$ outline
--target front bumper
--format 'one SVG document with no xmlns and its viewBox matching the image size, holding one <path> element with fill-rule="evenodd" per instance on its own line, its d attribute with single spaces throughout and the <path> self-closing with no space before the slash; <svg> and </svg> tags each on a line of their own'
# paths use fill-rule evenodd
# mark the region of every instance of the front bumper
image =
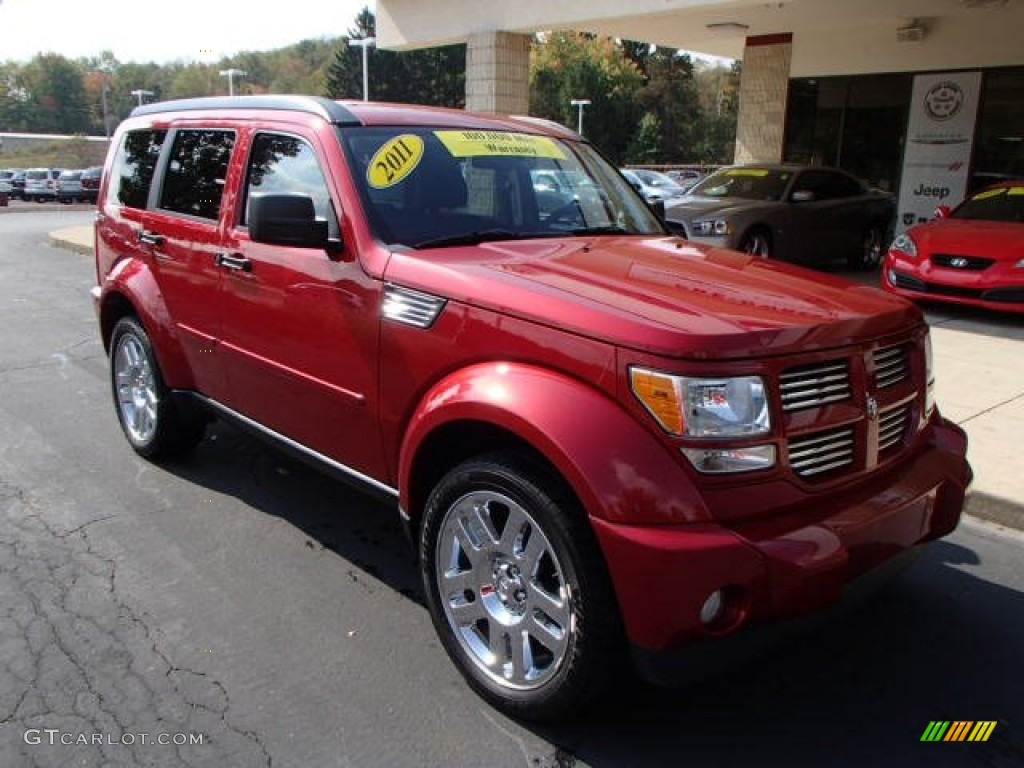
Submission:
<svg viewBox="0 0 1024 768">
<path fill-rule="evenodd" d="M 910 299 L 958 304 L 1005 312 L 1024 313 L 1024 270 L 1014 268 L 1008 265 L 996 265 L 983 272 L 960 272 L 934 267 L 929 263 L 916 264 L 903 261 L 888 261 L 883 270 L 882 286 L 891 292 Z"/>
<path fill-rule="evenodd" d="M 777 624 L 778 620 L 813 615 L 839 602 L 853 582 L 910 556 L 924 544 L 951 532 L 958 524 L 972 474 L 966 459 L 966 434 L 955 425 L 941 420 L 932 426 L 932 439 L 923 449 L 855 488 L 823 494 L 813 510 L 728 525 L 705 523 L 664 527 L 619 525 L 596 519 L 592 520 L 609 567 L 628 636 L 642 675 L 663 680 L 662 671 L 677 667 L 680 658 L 703 656 L 705 645 L 740 646 L 750 627 Z M 708 625 L 700 620 L 701 608 L 714 591 L 723 590 L 727 607 L 721 618 Z"/>
</svg>

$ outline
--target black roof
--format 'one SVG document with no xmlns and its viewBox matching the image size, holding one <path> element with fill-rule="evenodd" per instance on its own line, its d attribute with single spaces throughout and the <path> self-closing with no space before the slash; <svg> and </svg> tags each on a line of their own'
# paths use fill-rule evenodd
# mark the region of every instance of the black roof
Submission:
<svg viewBox="0 0 1024 768">
<path fill-rule="evenodd" d="M 338 102 L 320 97 L 293 95 L 255 95 L 251 96 L 221 97 L 208 97 L 156 102 L 139 106 L 132 110 L 131 116 L 152 115 L 180 111 L 203 111 L 241 109 L 256 109 L 306 112 L 320 117 L 330 122 L 341 125 L 361 125 L 360 120 L 347 108 Z"/>
</svg>

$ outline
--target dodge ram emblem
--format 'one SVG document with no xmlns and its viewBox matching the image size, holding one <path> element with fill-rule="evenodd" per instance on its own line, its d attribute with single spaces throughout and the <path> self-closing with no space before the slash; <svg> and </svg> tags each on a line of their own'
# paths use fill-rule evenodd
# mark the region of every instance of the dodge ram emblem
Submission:
<svg viewBox="0 0 1024 768">
<path fill-rule="evenodd" d="M 950 265 L 955 268 L 963 268 L 967 267 L 969 262 L 967 258 L 961 257 L 955 257 L 950 260 Z"/>
</svg>

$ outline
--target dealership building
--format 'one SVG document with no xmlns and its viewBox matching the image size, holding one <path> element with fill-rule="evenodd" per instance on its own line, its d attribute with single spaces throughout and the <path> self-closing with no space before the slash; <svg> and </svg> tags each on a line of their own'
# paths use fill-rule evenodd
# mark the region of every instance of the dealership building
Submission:
<svg viewBox="0 0 1024 768">
<path fill-rule="evenodd" d="M 467 43 L 466 99 L 468 109 L 517 114 L 527 114 L 530 40 L 536 31 L 571 29 L 743 60 L 736 147 L 736 162 L 803 162 L 839 166 L 899 196 L 899 228 L 929 216 L 938 203 L 956 203 L 966 192 L 992 180 L 1024 176 L 1024 0 L 791 0 L 784 2 L 701 0 L 517 0 L 513 4 L 471 0 L 377 0 L 378 45 L 398 50 L 458 42 Z"/>
</svg>

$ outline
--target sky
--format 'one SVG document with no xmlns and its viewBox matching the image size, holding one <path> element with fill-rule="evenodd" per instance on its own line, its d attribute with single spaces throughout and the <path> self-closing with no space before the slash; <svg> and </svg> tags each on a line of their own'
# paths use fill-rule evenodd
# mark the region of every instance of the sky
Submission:
<svg viewBox="0 0 1024 768">
<path fill-rule="evenodd" d="M 97 55 L 108 49 L 120 61 L 168 63 L 176 60 L 214 62 L 243 50 L 268 50 L 283 47 L 305 39 L 342 36 L 354 25 L 354 19 L 363 7 L 376 8 L 373 0 L 285 0 L 281 2 L 245 0 L 0 0 L 0 60 L 27 61 L 38 53 L 57 53 L 72 59 Z"/>
</svg>

